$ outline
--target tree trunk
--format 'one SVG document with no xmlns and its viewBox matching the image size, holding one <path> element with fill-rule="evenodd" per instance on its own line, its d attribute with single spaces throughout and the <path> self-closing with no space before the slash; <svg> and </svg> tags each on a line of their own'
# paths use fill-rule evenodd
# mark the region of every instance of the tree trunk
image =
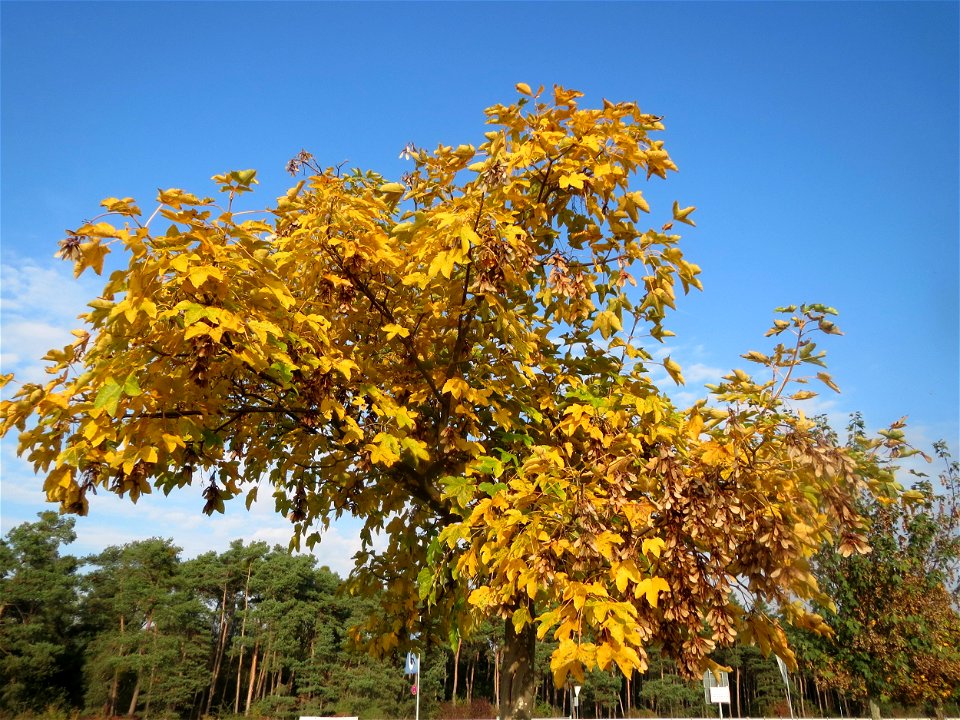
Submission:
<svg viewBox="0 0 960 720">
<path fill-rule="evenodd" d="M 630 675 L 625 676 L 625 686 L 626 708 L 624 717 L 629 718 L 632 716 L 632 685 L 631 681 L 633 673 L 631 671 Z"/>
<path fill-rule="evenodd" d="M 494 674 L 493 682 L 494 686 L 494 699 L 496 707 L 500 708 L 500 690 L 501 668 L 502 649 L 500 647 L 496 647 L 494 655 L 494 664 L 493 668 Z"/>
<path fill-rule="evenodd" d="M 535 655 L 536 627 L 530 622 L 517 634 L 512 623 L 509 619 L 505 621 L 505 639 L 503 655 L 503 669 L 500 682 L 499 720 L 530 720 L 534 711 L 535 689 Z"/>
<path fill-rule="evenodd" d="M 805 676 L 803 673 L 799 673 L 798 676 L 799 699 L 800 711 L 799 713 L 800 717 L 806 717 L 805 699 L 807 688 L 807 684 Z"/>
<path fill-rule="evenodd" d="M 469 705 L 472 701 L 472 695 L 475 673 L 476 664 L 479 657 L 479 652 L 474 656 L 472 658 L 470 664 L 470 669 L 468 677 L 466 681 L 466 703 Z"/>
<path fill-rule="evenodd" d="M 103 714 L 108 717 L 112 717 L 116 715 L 116 706 L 118 697 L 119 681 L 119 670 L 114 670 L 113 676 L 107 700 L 104 706 Z"/>
<path fill-rule="evenodd" d="M 139 697 L 141 688 L 141 678 L 138 671 L 136 682 L 129 707 L 127 713 L 127 717 L 132 717 L 134 714 L 139 701 Z"/>
<path fill-rule="evenodd" d="M 454 655 L 453 672 L 452 702 L 455 706 L 457 703 L 458 681 L 459 677 L 459 666 L 462 643 L 462 638 L 458 638 L 457 648 Z"/>
<path fill-rule="evenodd" d="M 234 715 L 239 714 L 241 679 L 244 661 L 245 647 L 243 643 L 245 639 L 245 631 L 247 620 L 249 604 L 249 588 L 252 571 L 252 560 L 248 567 L 248 571 L 244 588 L 244 594 L 243 619 L 241 624 L 240 643 L 240 649 L 235 692 Z"/>
<path fill-rule="evenodd" d="M 156 664 L 151 667 L 150 679 L 148 683 L 146 703 L 143 716 L 145 720 L 150 717 L 151 707 L 152 702 L 156 671 Z"/>
<path fill-rule="evenodd" d="M 225 581 L 222 596 L 218 639 L 214 662 L 204 713 L 205 715 L 209 715 L 213 702 L 217 683 L 219 679 L 223 659 L 228 638 L 228 626 L 226 614 L 226 610 L 228 594 L 228 583 Z"/>
<path fill-rule="evenodd" d="M 871 696 L 868 700 L 870 715 L 873 720 L 880 720 L 881 716 L 880 711 L 879 701 L 875 697 Z"/>
<path fill-rule="evenodd" d="M 823 700 L 819 681 L 818 677 L 815 673 L 813 677 L 814 681 L 814 685 L 819 712 L 820 717 L 825 717 L 825 705 Z"/>
<path fill-rule="evenodd" d="M 245 706 L 244 715 L 249 715 L 250 707 L 252 701 L 256 676 L 258 655 L 259 645 L 256 643 L 253 653 L 248 687 Z"/>
</svg>

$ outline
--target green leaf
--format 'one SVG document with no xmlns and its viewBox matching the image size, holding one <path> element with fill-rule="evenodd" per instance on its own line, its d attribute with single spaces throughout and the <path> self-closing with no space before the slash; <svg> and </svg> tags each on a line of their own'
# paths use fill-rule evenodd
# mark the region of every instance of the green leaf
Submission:
<svg viewBox="0 0 960 720">
<path fill-rule="evenodd" d="M 498 477 L 503 471 L 503 463 L 496 458 L 488 456 L 481 456 L 472 463 L 472 467 L 478 472 L 482 474 Z"/>
<path fill-rule="evenodd" d="M 123 387 L 112 378 L 109 378 L 100 388 L 94 402 L 94 409 L 104 409 L 111 417 L 115 417 L 119 401 L 123 394 Z"/>
<path fill-rule="evenodd" d="M 434 568 L 424 566 L 417 575 L 417 580 L 419 599 L 423 600 L 430 596 L 436 573 Z"/>
<path fill-rule="evenodd" d="M 123 393 L 128 396 L 133 397 L 141 395 L 142 391 L 134 374 L 132 372 L 126 379 L 123 388 Z"/>
</svg>

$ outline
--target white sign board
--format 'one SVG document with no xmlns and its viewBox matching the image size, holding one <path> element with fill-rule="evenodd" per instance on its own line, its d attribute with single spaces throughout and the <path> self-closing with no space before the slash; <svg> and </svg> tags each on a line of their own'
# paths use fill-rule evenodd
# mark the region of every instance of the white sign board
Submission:
<svg viewBox="0 0 960 720">
<path fill-rule="evenodd" d="M 729 680 L 727 672 L 720 672 L 718 677 L 714 675 L 712 671 L 708 670 L 703 673 L 704 699 L 706 703 L 720 702 L 712 699 L 711 691 L 715 688 L 720 687 L 729 687 Z M 730 703 L 729 699 L 722 702 Z"/>
<path fill-rule="evenodd" d="M 725 703 L 730 704 L 730 689 L 728 684 L 723 686 L 710 687 L 710 699 L 712 703 Z"/>
</svg>

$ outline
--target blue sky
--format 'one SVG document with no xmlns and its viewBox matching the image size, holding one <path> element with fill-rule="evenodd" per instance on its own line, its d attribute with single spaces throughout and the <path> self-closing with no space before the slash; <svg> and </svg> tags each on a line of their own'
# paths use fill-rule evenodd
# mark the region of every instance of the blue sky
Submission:
<svg viewBox="0 0 960 720">
<path fill-rule="evenodd" d="M 102 197 L 132 195 L 147 209 L 160 186 L 213 194 L 210 176 L 229 169 L 258 168 L 264 205 L 291 183 L 283 165 L 303 147 L 331 166 L 344 161 L 397 178 L 407 167 L 397 154 L 409 140 L 423 146 L 482 142 L 484 107 L 515 99 L 514 83 L 559 84 L 585 91 L 584 104 L 636 99 L 645 111 L 665 116 L 664 142 L 681 171 L 645 190 L 658 223 L 674 199 L 697 206 L 697 229 L 684 228 L 686 254 L 703 267 L 705 291 L 683 300 L 671 326 L 678 336 L 669 348 L 689 379 L 681 399 L 701 394 L 700 384 L 745 363 L 739 354 L 769 347 L 763 336 L 775 305 L 818 301 L 838 307 L 845 336 L 825 343 L 831 371 L 844 392 L 813 404 L 839 422 L 858 409 L 875 428 L 909 414 L 912 438 L 921 445 L 943 437 L 958 451 L 960 184 L 958 180 L 958 7 L 958 3 L 242 3 L 2 3 L 2 187 L 0 343 L 2 371 L 36 377 L 39 356 L 65 336 L 98 284 L 92 276 L 74 282 L 70 268 L 51 258 L 65 230 L 96 214 Z M 264 504 L 249 515 L 239 505 L 213 521 L 201 515 L 196 495 L 128 503 L 99 495 L 79 525 L 78 553 L 149 535 L 172 536 L 189 554 L 242 537 L 285 541 L 289 530 Z M 39 483 L 15 457 L 14 438 L 5 438 L 0 449 L 2 532 L 45 509 Z M 346 570 L 353 528 L 337 528 L 320 554 L 335 569 Z"/>
</svg>

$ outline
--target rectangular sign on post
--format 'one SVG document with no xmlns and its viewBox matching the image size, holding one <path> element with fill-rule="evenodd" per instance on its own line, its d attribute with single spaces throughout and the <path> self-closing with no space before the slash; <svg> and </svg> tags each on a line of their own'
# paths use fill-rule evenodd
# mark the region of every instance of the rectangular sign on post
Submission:
<svg viewBox="0 0 960 720">
<path fill-rule="evenodd" d="M 730 704 L 730 688 L 728 684 L 723 686 L 710 687 L 710 698 L 712 703 L 723 703 Z"/>
<path fill-rule="evenodd" d="M 418 655 L 412 652 L 407 653 L 405 667 L 405 675 L 417 675 L 419 671 L 419 659 Z"/>
</svg>

